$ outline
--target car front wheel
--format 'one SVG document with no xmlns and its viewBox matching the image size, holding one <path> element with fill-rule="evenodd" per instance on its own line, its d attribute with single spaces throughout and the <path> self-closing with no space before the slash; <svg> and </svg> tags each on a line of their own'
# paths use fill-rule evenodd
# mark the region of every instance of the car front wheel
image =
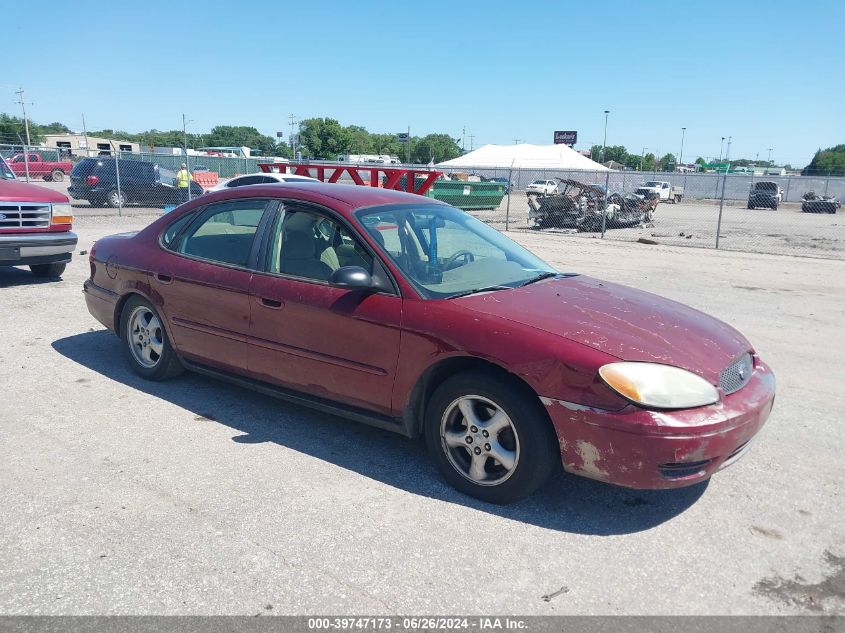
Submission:
<svg viewBox="0 0 845 633">
<path fill-rule="evenodd" d="M 146 379 L 158 381 L 167 379 L 181 373 L 183 368 L 169 340 L 160 318 L 153 307 L 146 300 L 134 295 L 128 300 L 121 313 L 121 338 L 124 354 L 133 370 L 139 375 Z"/>
<path fill-rule="evenodd" d="M 554 431 L 537 397 L 513 382 L 491 373 L 464 373 L 451 377 L 436 389 L 426 407 L 425 432 L 428 448 L 445 479 L 458 490 L 487 502 L 505 504 L 521 499 L 538 489 L 560 465 L 560 450 Z"/>
</svg>

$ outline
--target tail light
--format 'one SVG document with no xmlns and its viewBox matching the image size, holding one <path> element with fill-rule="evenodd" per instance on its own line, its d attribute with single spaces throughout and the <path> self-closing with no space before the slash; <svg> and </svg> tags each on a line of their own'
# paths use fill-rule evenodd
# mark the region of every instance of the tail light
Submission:
<svg viewBox="0 0 845 633">
<path fill-rule="evenodd" d="M 86 179 L 86 183 L 90 186 L 94 186 L 98 184 L 99 180 L 99 176 L 95 175 L 89 175 Z"/>
</svg>

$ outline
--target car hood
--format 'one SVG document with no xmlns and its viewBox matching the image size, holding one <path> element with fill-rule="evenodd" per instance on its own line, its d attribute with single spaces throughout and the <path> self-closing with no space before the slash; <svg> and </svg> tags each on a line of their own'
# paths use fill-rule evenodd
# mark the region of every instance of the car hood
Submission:
<svg viewBox="0 0 845 633">
<path fill-rule="evenodd" d="M 68 203 L 69 201 L 65 195 L 53 190 L 24 182 L 0 179 L 0 201 L 9 202 L 31 202 L 54 203 Z"/>
<path fill-rule="evenodd" d="M 622 360 L 656 362 L 680 367 L 696 373 L 715 384 L 721 371 L 743 353 L 751 350 L 750 344 L 738 331 L 721 321 L 685 305 L 650 293 L 584 276 L 575 276 L 536 283 L 522 288 L 467 296 L 456 300 L 468 309 L 522 324 L 592 347 Z"/>
</svg>

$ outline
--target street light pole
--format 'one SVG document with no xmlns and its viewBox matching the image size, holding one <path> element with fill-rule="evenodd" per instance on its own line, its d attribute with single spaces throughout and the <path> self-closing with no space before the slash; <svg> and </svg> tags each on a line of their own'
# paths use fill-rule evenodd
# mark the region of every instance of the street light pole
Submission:
<svg viewBox="0 0 845 633">
<path fill-rule="evenodd" d="M 608 118 L 610 111 L 608 110 L 604 110 L 605 117 L 604 136 L 602 150 L 602 158 L 601 162 L 604 164 L 606 147 L 607 133 Z"/>
<path fill-rule="evenodd" d="M 686 127 L 682 127 L 682 132 L 681 147 L 678 161 L 678 165 L 683 165 L 683 153 L 684 143 L 685 133 Z"/>
<path fill-rule="evenodd" d="M 721 137 L 721 143 L 720 148 L 719 161 L 717 162 L 721 163 L 723 154 L 725 137 Z"/>
<path fill-rule="evenodd" d="M 773 148 L 768 148 L 768 158 L 767 163 L 768 161 L 769 166 L 772 166 L 771 155 Z"/>
<path fill-rule="evenodd" d="M 641 159 L 639 167 L 639 171 L 642 171 L 643 167 L 644 157 L 645 152 L 648 148 L 643 146 L 641 154 Z"/>
</svg>

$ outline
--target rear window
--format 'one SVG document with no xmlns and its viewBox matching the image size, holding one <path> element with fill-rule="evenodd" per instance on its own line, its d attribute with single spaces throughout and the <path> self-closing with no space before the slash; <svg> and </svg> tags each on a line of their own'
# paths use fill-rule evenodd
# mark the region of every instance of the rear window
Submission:
<svg viewBox="0 0 845 633">
<path fill-rule="evenodd" d="M 778 188 L 777 184 L 773 182 L 756 182 L 755 185 L 755 189 L 759 191 L 766 191 L 777 192 Z"/>
<path fill-rule="evenodd" d="M 83 159 L 74 166 L 71 172 L 71 177 L 85 177 L 92 172 L 97 161 L 93 159 Z"/>
</svg>

